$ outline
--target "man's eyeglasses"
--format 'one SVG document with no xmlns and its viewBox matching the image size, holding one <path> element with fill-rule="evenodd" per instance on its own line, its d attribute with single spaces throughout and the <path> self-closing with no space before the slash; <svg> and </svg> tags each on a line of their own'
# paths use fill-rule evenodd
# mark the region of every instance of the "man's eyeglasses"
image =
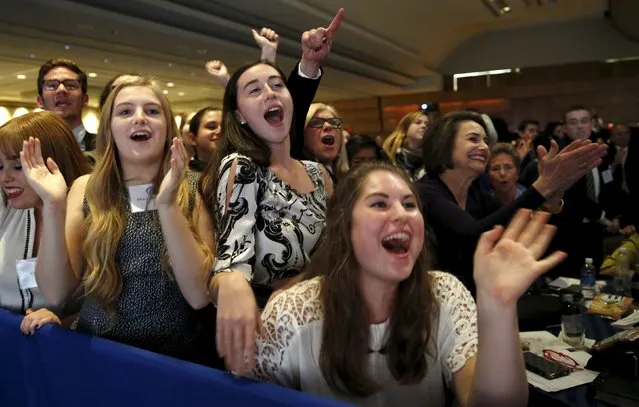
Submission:
<svg viewBox="0 0 639 407">
<path fill-rule="evenodd" d="M 80 89 L 81 85 L 79 80 L 67 79 L 69 80 L 43 80 L 43 88 L 48 91 L 55 91 L 59 88 L 60 84 L 64 84 L 63 85 L 67 91 L 72 91 Z"/>
<path fill-rule="evenodd" d="M 309 121 L 307 127 L 314 128 L 322 128 L 324 125 L 324 123 L 328 123 L 332 128 L 338 129 L 342 127 L 343 123 L 343 119 L 339 118 L 332 118 L 324 119 L 326 118 L 315 117 Z"/>
</svg>

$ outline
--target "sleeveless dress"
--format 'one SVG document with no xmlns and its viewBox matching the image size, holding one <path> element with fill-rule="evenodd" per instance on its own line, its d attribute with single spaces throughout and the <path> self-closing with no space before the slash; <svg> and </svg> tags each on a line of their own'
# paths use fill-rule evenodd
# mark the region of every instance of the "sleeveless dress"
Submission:
<svg viewBox="0 0 639 407">
<path fill-rule="evenodd" d="M 115 256 L 115 260 L 123 280 L 122 292 L 117 302 L 118 316 L 113 320 L 92 297 L 86 297 L 81 308 L 76 329 L 101 337 L 155 352 L 183 359 L 196 361 L 197 357 L 196 344 L 203 334 L 203 327 L 198 321 L 195 310 L 185 300 L 175 280 L 163 264 L 166 248 L 157 211 L 131 212 L 127 191 L 126 198 L 126 225 Z M 195 192 L 193 179 L 188 177 L 191 195 Z M 85 218 L 88 214 L 88 203 L 85 198 L 84 206 Z"/>
</svg>

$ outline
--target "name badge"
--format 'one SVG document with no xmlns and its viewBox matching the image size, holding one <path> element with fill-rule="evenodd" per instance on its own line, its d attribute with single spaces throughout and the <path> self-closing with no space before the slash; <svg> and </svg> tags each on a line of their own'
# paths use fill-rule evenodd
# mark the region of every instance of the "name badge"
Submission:
<svg viewBox="0 0 639 407">
<path fill-rule="evenodd" d="M 609 169 L 606 170 L 601 172 L 601 174 L 602 180 L 604 184 L 607 184 L 613 181 L 612 171 Z"/>
<path fill-rule="evenodd" d="M 25 290 L 38 287 L 35 275 L 37 258 L 30 258 L 32 259 L 18 260 L 16 262 L 16 269 L 18 276 L 19 284 L 21 289 Z"/>
<path fill-rule="evenodd" d="M 128 187 L 129 194 L 130 200 L 130 207 L 132 213 L 143 212 L 149 210 L 156 210 L 155 202 L 151 195 L 153 190 L 153 184 L 146 184 L 133 186 Z"/>
</svg>

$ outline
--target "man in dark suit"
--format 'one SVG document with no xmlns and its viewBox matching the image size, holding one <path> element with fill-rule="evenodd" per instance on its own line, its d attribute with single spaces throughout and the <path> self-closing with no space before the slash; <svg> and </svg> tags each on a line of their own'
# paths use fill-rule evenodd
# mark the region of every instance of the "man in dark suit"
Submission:
<svg viewBox="0 0 639 407">
<path fill-rule="evenodd" d="M 73 61 L 63 58 L 54 58 L 44 63 L 40 68 L 37 83 L 38 95 L 36 101 L 40 108 L 54 112 L 68 123 L 83 151 L 91 151 L 95 149 L 96 135 L 86 131 L 82 122 L 82 110 L 88 104 L 87 85 L 87 76 Z"/>
<path fill-rule="evenodd" d="M 559 229 L 553 243 L 556 248 L 567 252 L 569 258 L 555 270 L 554 274 L 566 276 L 578 277 L 585 258 L 592 258 L 596 267 L 599 267 L 603 259 L 603 239 L 606 232 L 612 232 L 615 227 L 614 217 L 616 216 L 611 196 L 608 192 L 613 181 L 612 162 L 614 155 L 609 151 L 602 164 L 580 179 L 570 188 L 563 195 L 564 207 L 561 213 L 556 218 L 556 223 Z M 564 116 L 568 144 L 575 140 L 590 139 L 594 124 L 591 112 L 587 108 L 580 106 L 574 106 L 567 110 Z"/>
<path fill-rule="evenodd" d="M 624 171 L 625 179 L 625 185 L 627 188 L 629 195 L 629 208 L 631 208 L 628 213 L 629 221 L 634 227 L 635 229 L 639 229 L 639 134 L 632 134 L 629 141 L 627 153 L 625 159 Z"/>
</svg>

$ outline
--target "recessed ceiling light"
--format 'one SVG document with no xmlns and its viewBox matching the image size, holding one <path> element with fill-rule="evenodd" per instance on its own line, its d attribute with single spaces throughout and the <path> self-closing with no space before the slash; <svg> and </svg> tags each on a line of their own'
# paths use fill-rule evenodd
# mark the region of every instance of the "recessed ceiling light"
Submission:
<svg viewBox="0 0 639 407">
<path fill-rule="evenodd" d="M 71 48 L 72 47 L 68 44 L 67 44 L 64 46 L 65 50 L 70 50 Z"/>
<path fill-rule="evenodd" d="M 174 85 L 174 83 L 172 82 L 168 82 L 167 85 L 167 87 L 173 87 Z"/>
<path fill-rule="evenodd" d="M 505 7 L 501 10 L 505 13 L 507 13 L 511 11 L 511 8 L 508 6 Z"/>
<path fill-rule="evenodd" d="M 184 96 L 185 94 L 185 92 L 179 92 L 178 95 L 180 96 Z"/>
<path fill-rule="evenodd" d="M 23 80 L 27 78 L 27 76 L 23 74 L 19 74 L 15 77 L 18 79 Z"/>
<path fill-rule="evenodd" d="M 168 67 L 172 67 L 173 65 L 170 61 L 168 64 Z"/>
<path fill-rule="evenodd" d="M 35 59 L 36 55 L 32 53 L 29 55 L 30 60 L 31 59 Z"/>
<path fill-rule="evenodd" d="M 166 96 L 169 92 L 168 90 L 163 90 L 163 92 Z"/>
<path fill-rule="evenodd" d="M 108 58 L 104 58 L 104 63 L 109 63 L 109 59 Z"/>
<path fill-rule="evenodd" d="M 98 76 L 97 73 L 91 72 L 87 74 L 89 75 L 88 76 L 92 78 L 94 78 Z"/>
</svg>

